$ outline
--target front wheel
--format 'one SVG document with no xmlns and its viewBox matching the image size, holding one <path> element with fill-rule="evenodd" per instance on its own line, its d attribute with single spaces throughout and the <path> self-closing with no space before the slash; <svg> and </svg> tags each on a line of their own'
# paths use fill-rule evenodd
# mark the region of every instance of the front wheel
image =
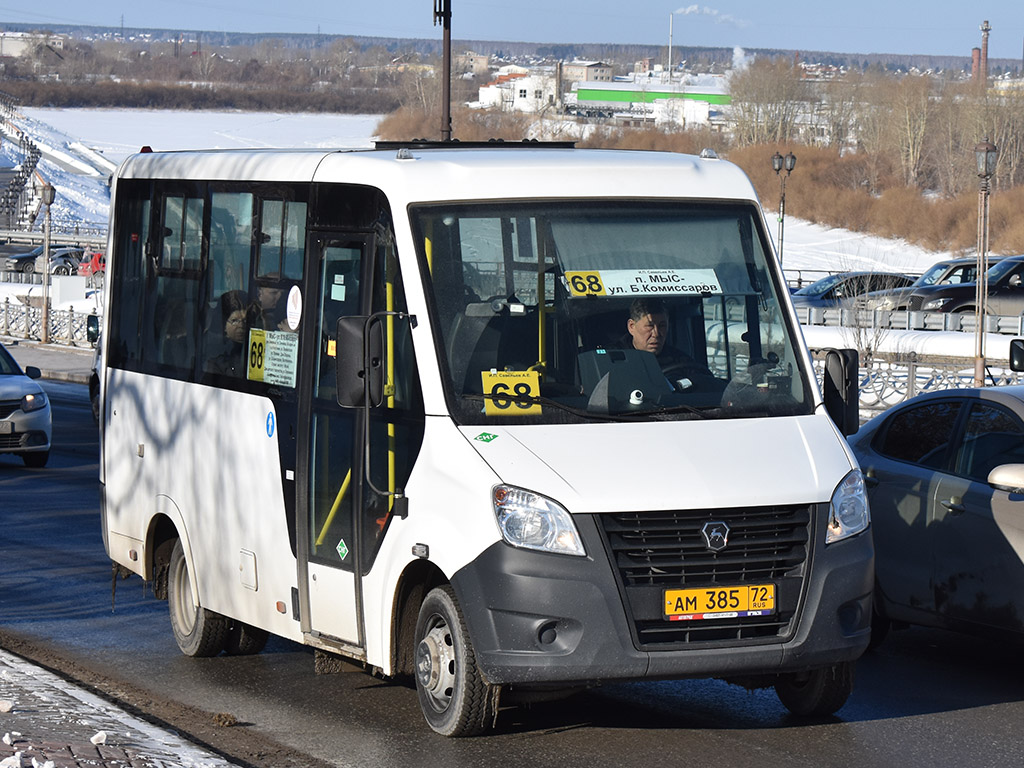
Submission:
<svg viewBox="0 0 1024 768">
<path fill-rule="evenodd" d="M 454 737 L 478 735 L 493 725 L 496 705 L 496 689 L 485 681 L 476 664 L 475 655 L 461 611 L 451 587 L 446 585 L 430 591 L 421 605 L 416 626 L 414 651 L 416 687 L 421 709 L 430 727 L 439 734 Z"/>
<path fill-rule="evenodd" d="M 848 661 L 833 666 L 806 672 L 782 675 L 775 685 L 776 693 L 782 704 L 794 714 L 803 717 L 820 717 L 832 715 L 844 705 L 852 691 L 854 665 Z"/>
<path fill-rule="evenodd" d="M 195 657 L 217 656 L 225 647 L 230 623 L 226 617 L 204 608 L 193 597 L 187 562 L 180 539 L 175 542 L 170 561 L 168 575 L 168 594 L 169 612 L 173 634 L 180 649 L 185 655 Z"/>
</svg>

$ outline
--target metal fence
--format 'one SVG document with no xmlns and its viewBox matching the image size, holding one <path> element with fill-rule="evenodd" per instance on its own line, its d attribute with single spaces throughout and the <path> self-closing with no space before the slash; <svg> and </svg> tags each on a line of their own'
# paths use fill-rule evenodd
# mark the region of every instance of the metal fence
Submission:
<svg viewBox="0 0 1024 768">
<path fill-rule="evenodd" d="M 904 353 L 861 357 L 859 361 L 859 389 L 860 411 L 863 420 L 917 395 L 931 391 L 974 387 L 974 359 L 950 357 L 923 356 L 910 352 Z M 1024 374 L 1012 371 L 1005 364 L 997 362 L 986 368 L 986 385 L 999 386 L 1024 383 Z M 819 384 L 823 381 L 825 350 L 810 350 Z"/>
<path fill-rule="evenodd" d="M 42 308 L 11 302 L 8 298 L 0 306 L 0 336 L 29 340 L 38 340 L 42 338 Z M 94 308 L 87 311 L 76 311 L 72 306 L 65 310 L 51 309 L 49 313 L 49 334 L 50 342 L 55 344 L 76 347 L 91 347 L 87 337 L 87 317 L 96 314 Z"/>
</svg>

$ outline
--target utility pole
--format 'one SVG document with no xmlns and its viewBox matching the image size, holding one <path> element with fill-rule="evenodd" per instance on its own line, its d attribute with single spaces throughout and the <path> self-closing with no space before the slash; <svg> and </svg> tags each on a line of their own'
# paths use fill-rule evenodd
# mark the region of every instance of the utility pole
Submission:
<svg viewBox="0 0 1024 768">
<path fill-rule="evenodd" d="M 434 21 L 435 25 L 440 22 L 443 28 L 443 49 L 442 100 L 442 112 L 441 135 L 443 141 L 450 141 L 452 137 L 451 104 L 451 19 L 452 15 L 451 0 L 434 0 Z"/>
</svg>

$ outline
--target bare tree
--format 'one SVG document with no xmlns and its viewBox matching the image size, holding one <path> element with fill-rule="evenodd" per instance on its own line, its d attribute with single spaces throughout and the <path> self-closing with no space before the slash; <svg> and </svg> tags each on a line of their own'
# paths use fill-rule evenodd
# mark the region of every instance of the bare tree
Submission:
<svg viewBox="0 0 1024 768">
<path fill-rule="evenodd" d="M 797 138 L 797 115 L 809 106 L 809 96 L 807 86 L 801 79 L 801 70 L 793 63 L 781 58 L 773 59 L 757 59 L 746 69 L 735 73 L 730 82 L 736 142 L 741 145 L 765 143 L 787 143 Z"/>
</svg>

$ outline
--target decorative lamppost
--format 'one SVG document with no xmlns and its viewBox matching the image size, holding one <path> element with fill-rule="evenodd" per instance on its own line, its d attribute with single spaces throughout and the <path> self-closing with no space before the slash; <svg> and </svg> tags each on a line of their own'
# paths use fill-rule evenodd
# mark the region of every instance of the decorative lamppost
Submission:
<svg viewBox="0 0 1024 768">
<path fill-rule="evenodd" d="M 988 259 L 990 179 L 994 173 L 998 155 L 998 148 L 986 138 L 975 147 L 977 174 L 980 179 L 978 210 L 976 300 L 976 347 L 974 381 L 974 386 L 982 388 L 985 384 L 985 329 L 987 294 L 987 277 Z"/>
<path fill-rule="evenodd" d="M 55 188 L 48 183 L 41 188 L 41 201 L 46 207 L 44 223 L 43 257 L 43 293 L 41 343 L 49 343 L 49 306 L 51 223 L 51 206 L 55 198 Z"/>
<path fill-rule="evenodd" d="M 781 186 L 780 197 L 778 243 L 778 251 L 779 261 L 781 266 L 783 255 L 784 222 L 785 210 L 785 196 L 786 180 L 796 165 L 796 157 L 791 151 L 783 157 L 779 152 L 775 152 L 771 159 L 773 169 L 779 177 Z M 780 173 L 785 169 L 785 174 Z"/>
</svg>

